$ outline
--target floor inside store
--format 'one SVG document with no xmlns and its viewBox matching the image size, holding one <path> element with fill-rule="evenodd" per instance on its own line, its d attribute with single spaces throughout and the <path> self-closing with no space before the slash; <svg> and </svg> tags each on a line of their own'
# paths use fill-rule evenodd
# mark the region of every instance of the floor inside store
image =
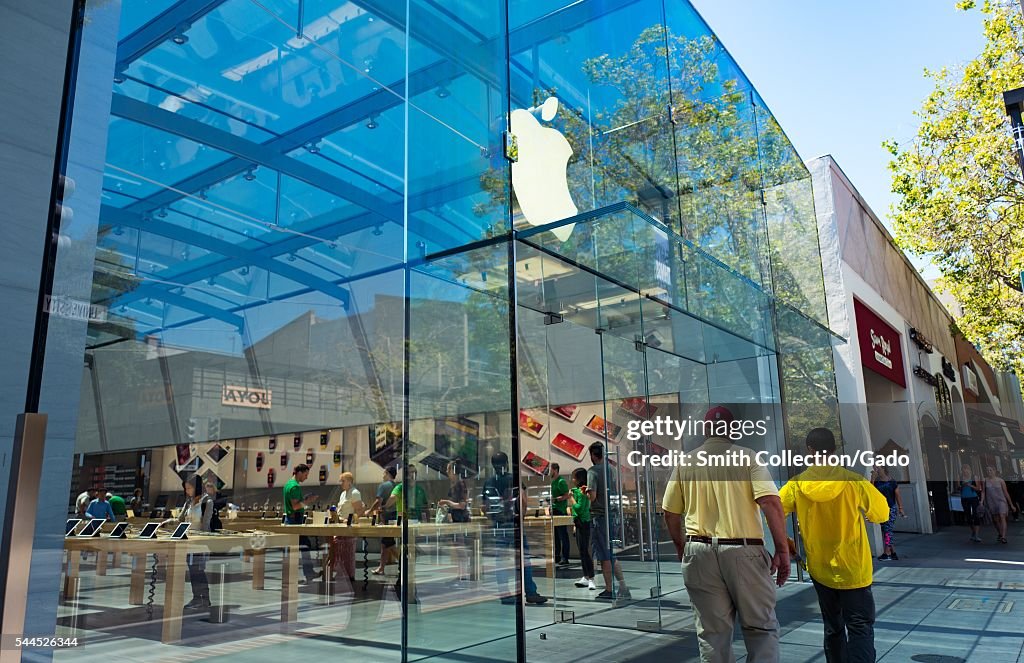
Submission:
<svg viewBox="0 0 1024 663">
<path fill-rule="evenodd" d="M 394 588 L 398 567 L 392 566 L 385 577 L 370 576 L 367 590 L 362 588 L 362 557 L 356 589 L 340 586 L 334 603 L 327 606 L 316 584 L 300 587 L 298 621 L 283 625 L 280 621 L 280 555 L 268 555 L 265 590 L 253 590 L 247 567 L 239 557 L 211 559 L 208 568 L 213 583 L 218 565 L 225 562 L 224 604 L 229 607 L 226 623 L 211 623 L 206 613 L 186 613 L 180 644 L 160 643 L 162 582 L 147 587 L 146 601 L 152 606 L 126 606 L 130 569 L 109 568 L 105 577 L 91 574 L 95 559 L 84 560 L 77 600 L 61 604 L 58 635 L 77 635 L 83 646 L 54 653 L 55 662 L 109 661 L 111 656 L 148 662 L 213 660 L 242 663 L 336 656 L 340 647 L 356 661 L 401 661 L 402 607 Z M 899 562 L 876 562 L 874 593 L 877 607 L 876 640 L 879 661 L 937 660 L 919 656 L 945 656 L 948 663 L 1007 661 L 1024 663 L 1024 567 L 1012 565 L 1024 549 L 1024 524 L 1012 523 L 1009 545 L 967 543 L 958 527 L 932 535 L 902 535 Z M 697 647 L 692 614 L 676 562 L 661 565 L 660 583 L 665 594 L 659 601 L 646 598 L 659 580 L 652 563 L 626 560 L 623 566 L 634 600 L 613 605 L 593 599 L 597 592 L 573 587 L 580 575 L 578 563 L 547 579 L 544 559 L 534 558 L 532 566 L 540 592 L 552 599 L 544 606 L 527 606 L 527 661 L 554 661 L 583 658 L 597 662 L 696 661 Z M 499 602 L 491 568 L 485 568 L 486 583 L 469 582 L 453 588 L 453 570 L 446 556 L 421 548 L 417 559 L 418 603 L 410 606 L 409 659 L 477 663 L 511 660 L 515 647 L 513 609 Z M 783 661 L 823 661 L 821 642 L 822 627 L 812 585 L 794 579 L 779 591 L 778 609 Z M 738 630 L 734 645 L 739 661 L 745 652 Z M 637 625 L 661 623 L 657 633 L 637 629 Z M 372 569 L 376 555 L 367 558 Z"/>
</svg>

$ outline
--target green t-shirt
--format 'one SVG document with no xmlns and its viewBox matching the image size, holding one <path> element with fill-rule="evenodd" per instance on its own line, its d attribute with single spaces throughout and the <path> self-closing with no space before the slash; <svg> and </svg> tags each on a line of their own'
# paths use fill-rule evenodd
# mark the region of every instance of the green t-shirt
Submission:
<svg viewBox="0 0 1024 663">
<path fill-rule="evenodd" d="M 572 516 L 582 522 L 591 522 L 590 505 L 589 495 L 577 487 L 571 489 L 573 497 L 576 502 L 572 508 Z"/>
<path fill-rule="evenodd" d="M 414 510 L 411 515 L 418 516 L 423 510 L 427 508 L 427 497 L 425 491 L 421 485 L 416 485 L 415 490 L 415 499 Z M 391 495 L 397 497 L 395 506 L 398 514 L 405 514 L 404 505 L 404 492 L 402 483 L 397 483 L 392 490 Z"/>
<path fill-rule="evenodd" d="M 568 500 L 558 501 L 558 497 L 569 494 L 569 488 L 567 483 L 563 477 L 559 476 L 551 482 L 551 496 L 552 500 L 551 505 L 553 515 L 566 515 L 568 511 Z"/>
<path fill-rule="evenodd" d="M 285 514 L 289 515 L 296 514 L 300 514 L 305 513 L 303 509 L 296 510 L 292 508 L 292 499 L 300 501 L 304 498 L 299 482 L 293 477 L 283 486 L 283 506 Z"/>
<path fill-rule="evenodd" d="M 127 515 L 126 503 L 122 497 L 114 495 L 108 501 L 114 514 L 118 516 Z"/>
</svg>

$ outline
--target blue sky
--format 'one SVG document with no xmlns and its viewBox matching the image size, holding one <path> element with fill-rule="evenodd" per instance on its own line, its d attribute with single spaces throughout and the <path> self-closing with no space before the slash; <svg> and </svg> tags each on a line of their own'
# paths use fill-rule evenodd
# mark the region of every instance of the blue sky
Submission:
<svg viewBox="0 0 1024 663">
<path fill-rule="evenodd" d="M 964 63 L 978 54 L 983 46 L 981 13 L 956 11 L 952 0 L 691 0 L 753 82 L 805 160 L 831 153 L 879 217 L 889 226 L 888 213 L 892 201 L 887 153 L 880 144 L 891 137 L 903 143 L 914 135 L 918 120 L 913 113 L 933 87 L 921 72 Z"/>
</svg>

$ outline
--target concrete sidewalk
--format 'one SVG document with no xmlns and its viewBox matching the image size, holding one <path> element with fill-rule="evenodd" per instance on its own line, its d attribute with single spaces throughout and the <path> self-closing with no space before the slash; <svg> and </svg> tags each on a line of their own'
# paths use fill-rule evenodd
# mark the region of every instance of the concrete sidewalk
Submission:
<svg viewBox="0 0 1024 663">
<path fill-rule="evenodd" d="M 898 535 L 895 542 L 900 561 L 875 561 L 874 595 L 877 609 L 876 648 L 880 663 L 1024 663 L 1024 523 L 1010 523 L 1007 545 L 995 543 L 994 528 L 982 528 L 983 544 L 970 543 L 966 527 L 950 527 L 935 535 Z M 527 660 L 540 662 L 585 659 L 588 663 L 686 661 L 698 661 L 693 619 L 684 594 L 674 594 L 661 601 L 663 633 L 642 633 L 632 629 L 564 623 L 527 632 Z M 825 661 L 821 646 L 823 629 L 812 585 L 793 581 L 780 590 L 777 611 L 782 628 L 782 662 Z M 473 661 L 487 656 L 476 648 L 443 660 Z M 738 661 L 744 660 L 743 642 L 738 633 L 734 644 Z M 610 614 L 608 622 L 629 623 Z"/>
</svg>

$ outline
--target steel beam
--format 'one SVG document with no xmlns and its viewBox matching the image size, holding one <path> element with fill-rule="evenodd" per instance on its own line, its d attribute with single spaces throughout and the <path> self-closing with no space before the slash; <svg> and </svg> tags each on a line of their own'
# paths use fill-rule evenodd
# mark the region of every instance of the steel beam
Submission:
<svg viewBox="0 0 1024 663">
<path fill-rule="evenodd" d="M 315 276 L 301 269 L 257 252 L 248 250 L 244 246 L 224 241 L 194 230 L 153 218 L 144 219 L 139 215 L 119 209 L 103 206 L 101 213 L 103 217 L 118 225 L 135 228 L 203 249 L 222 256 L 239 260 L 244 264 L 255 266 L 314 289 L 338 300 L 347 308 L 350 299 L 348 291 L 324 279 Z M 217 264 L 218 273 L 222 273 L 222 263 Z"/>
<path fill-rule="evenodd" d="M 210 12 L 222 5 L 227 0 L 181 0 L 156 16 L 119 42 L 116 60 L 116 71 L 124 71 L 133 62 L 169 39 L 183 27 L 189 27 Z M 138 0 L 125 0 L 132 3 Z"/>
<path fill-rule="evenodd" d="M 368 210 L 374 210 L 391 220 L 401 219 L 402 204 L 383 204 L 380 197 L 313 166 L 286 155 L 282 145 L 258 144 L 212 126 L 121 94 L 115 93 L 112 98 L 111 115 L 208 146 L 247 162 L 246 168 L 254 165 L 263 166 L 308 184 L 325 192 L 332 193 Z"/>
</svg>

